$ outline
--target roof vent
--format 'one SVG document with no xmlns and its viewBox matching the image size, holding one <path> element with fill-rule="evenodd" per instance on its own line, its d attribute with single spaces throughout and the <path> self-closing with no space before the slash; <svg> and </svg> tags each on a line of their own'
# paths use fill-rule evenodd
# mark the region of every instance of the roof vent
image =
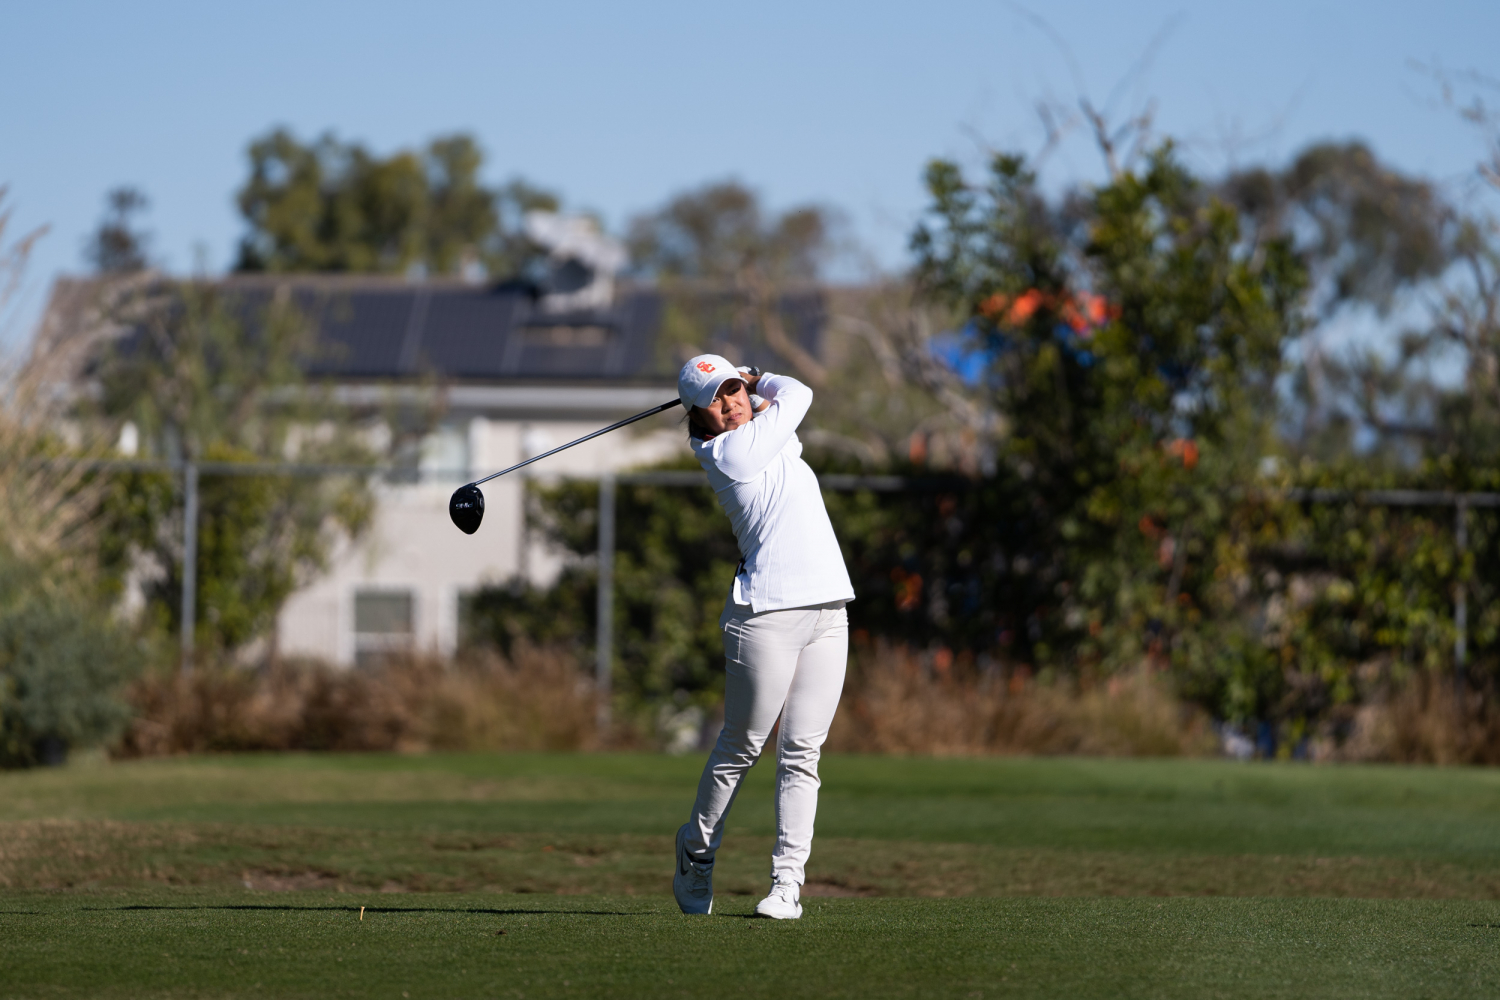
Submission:
<svg viewBox="0 0 1500 1000">
<path fill-rule="evenodd" d="M 542 309 L 547 312 L 605 311 L 612 303 L 615 276 L 627 262 L 625 250 L 619 242 L 603 234 L 595 220 L 581 216 L 564 216 L 549 212 L 534 211 L 525 215 L 524 226 L 527 236 L 546 250 L 550 266 L 541 301 Z"/>
</svg>

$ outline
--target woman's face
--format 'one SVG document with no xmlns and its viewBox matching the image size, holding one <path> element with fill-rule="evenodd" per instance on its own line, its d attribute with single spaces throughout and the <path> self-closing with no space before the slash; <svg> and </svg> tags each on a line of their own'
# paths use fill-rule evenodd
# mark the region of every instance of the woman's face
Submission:
<svg viewBox="0 0 1500 1000">
<path fill-rule="evenodd" d="M 734 429 L 748 422 L 752 418 L 753 413 L 745 383 L 738 379 L 729 379 L 721 384 L 712 403 L 707 407 L 695 407 L 693 411 L 694 418 L 708 434 L 717 435 Z"/>
</svg>

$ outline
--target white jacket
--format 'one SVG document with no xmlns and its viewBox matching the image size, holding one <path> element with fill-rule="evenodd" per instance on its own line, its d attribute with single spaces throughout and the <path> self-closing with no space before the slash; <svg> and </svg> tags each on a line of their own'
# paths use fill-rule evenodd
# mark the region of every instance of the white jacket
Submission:
<svg viewBox="0 0 1500 1000">
<path fill-rule="evenodd" d="M 807 386 L 787 376 L 765 375 L 759 381 L 755 392 L 771 404 L 748 423 L 707 440 L 691 440 L 692 448 L 721 504 L 730 517 L 743 559 L 731 596 L 731 603 L 750 606 L 755 613 L 851 600 L 855 595 L 813 471 L 801 458 L 802 445 L 794 432 L 810 408 L 814 393 Z"/>
</svg>

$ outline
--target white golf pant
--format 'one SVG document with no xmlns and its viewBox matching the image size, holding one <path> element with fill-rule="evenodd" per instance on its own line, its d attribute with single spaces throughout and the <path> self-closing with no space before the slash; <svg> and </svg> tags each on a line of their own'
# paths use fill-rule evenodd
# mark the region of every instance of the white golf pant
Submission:
<svg viewBox="0 0 1500 1000">
<path fill-rule="evenodd" d="M 745 774 L 758 759 L 769 734 L 780 716 L 775 793 L 777 835 L 772 857 L 772 878 L 802 884 L 812 841 L 819 785 L 818 760 L 841 696 L 847 660 L 848 624 L 843 600 L 824 605 L 751 614 L 747 605 L 729 612 L 723 631 L 727 673 L 724 726 L 702 774 L 686 840 L 687 850 L 695 856 L 713 855 L 721 843 L 725 820 Z"/>
</svg>

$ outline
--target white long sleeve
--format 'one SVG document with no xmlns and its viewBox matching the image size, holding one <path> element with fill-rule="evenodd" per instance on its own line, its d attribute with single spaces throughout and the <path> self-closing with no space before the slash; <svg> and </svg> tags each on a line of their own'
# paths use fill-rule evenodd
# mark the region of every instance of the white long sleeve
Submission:
<svg viewBox="0 0 1500 1000">
<path fill-rule="evenodd" d="M 795 437 L 796 430 L 810 408 L 813 397 L 811 389 L 796 380 L 785 376 L 765 375 L 758 382 L 757 393 L 771 404 L 746 425 L 713 438 L 713 463 L 730 479 L 741 482 L 749 482 L 759 476 Z"/>
<path fill-rule="evenodd" d="M 757 392 L 771 404 L 745 425 L 705 441 L 693 440 L 692 448 L 731 521 L 744 562 L 735 584 L 740 603 L 749 604 L 755 613 L 801 607 L 855 598 L 815 473 L 801 458 L 802 447 L 795 431 L 810 408 L 813 396 L 811 389 L 789 376 L 765 375 L 758 381 Z"/>
</svg>

